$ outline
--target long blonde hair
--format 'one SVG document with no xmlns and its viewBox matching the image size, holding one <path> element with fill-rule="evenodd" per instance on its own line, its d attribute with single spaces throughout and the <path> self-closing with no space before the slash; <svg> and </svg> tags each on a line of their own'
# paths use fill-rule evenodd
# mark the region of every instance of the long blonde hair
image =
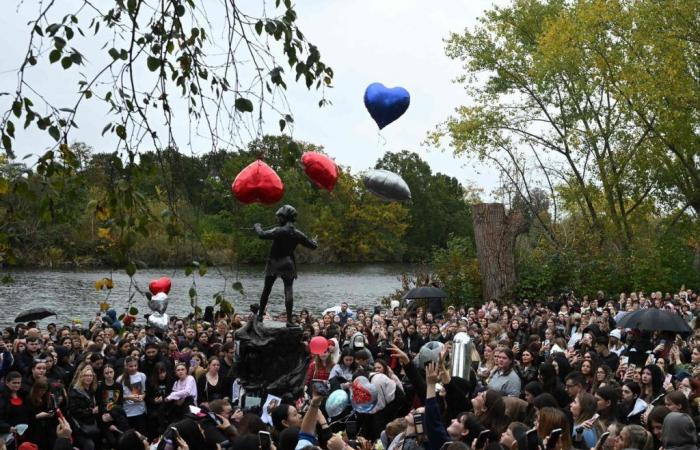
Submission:
<svg viewBox="0 0 700 450">
<path fill-rule="evenodd" d="M 91 365 L 86 364 L 76 372 L 76 375 L 73 380 L 71 387 L 80 390 L 87 390 L 90 393 L 94 393 L 97 387 L 97 380 L 96 374 L 94 370 Z M 93 376 L 92 382 L 89 387 L 85 389 L 82 381 L 83 375 L 88 371 L 92 372 Z"/>
</svg>

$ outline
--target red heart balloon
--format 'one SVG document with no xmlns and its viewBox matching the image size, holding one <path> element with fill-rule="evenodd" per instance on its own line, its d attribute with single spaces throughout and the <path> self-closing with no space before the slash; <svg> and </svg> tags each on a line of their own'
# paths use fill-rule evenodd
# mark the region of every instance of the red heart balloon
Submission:
<svg viewBox="0 0 700 450">
<path fill-rule="evenodd" d="M 159 279 L 150 281 L 149 286 L 149 290 L 151 294 L 155 295 L 161 292 L 168 294 L 171 288 L 171 279 L 167 277 L 162 277 Z"/>
<path fill-rule="evenodd" d="M 241 203 L 248 204 L 256 202 L 264 204 L 273 204 L 278 202 L 282 199 L 284 192 L 284 185 L 282 181 L 275 171 L 263 161 L 257 160 L 246 167 L 238 174 L 232 184 L 232 191 L 234 195 Z"/>
<path fill-rule="evenodd" d="M 337 167 L 333 160 L 327 156 L 316 152 L 305 152 L 302 156 L 301 161 L 304 171 L 314 184 L 329 191 L 333 190 L 337 182 L 338 176 L 338 172 Z"/>
</svg>

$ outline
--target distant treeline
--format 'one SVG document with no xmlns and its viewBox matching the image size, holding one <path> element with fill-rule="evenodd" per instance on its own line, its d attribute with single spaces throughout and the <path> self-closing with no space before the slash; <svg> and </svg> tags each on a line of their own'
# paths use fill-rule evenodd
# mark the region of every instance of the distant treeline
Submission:
<svg viewBox="0 0 700 450">
<path fill-rule="evenodd" d="M 413 193 L 410 203 L 384 203 L 364 188 L 360 177 L 341 167 L 339 182 L 332 193 L 314 187 L 298 164 L 303 151 L 324 151 L 319 147 L 280 136 L 268 136 L 251 143 L 246 149 L 190 155 L 174 150 L 141 153 L 134 161 L 124 160 L 117 154 L 96 152 L 84 144 L 76 143 L 46 154 L 31 168 L 9 160 L 0 164 L 0 259 L 4 267 L 103 267 L 132 273 L 142 267 L 191 267 L 193 260 L 203 264 L 228 266 L 265 261 L 270 243 L 257 238 L 252 230 L 253 224 L 274 225 L 277 206 L 242 205 L 231 196 L 231 182 L 243 168 L 260 157 L 279 173 L 287 188 L 282 202 L 294 205 L 298 211 L 298 227 L 319 241 L 318 251 L 297 251 L 299 262 L 402 262 L 425 263 L 403 279 L 407 286 L 436 281 L 444 285 L 453 300 L 469 303 L 480 301 L 480 270 L 476 259 L 470 204 L 478 200 L 474 190 L 454 178 L 436 173 L 415 152 L 386 153 L 375 165 L 402 175 Z M 509 208 L 522 211 L 529 223 L 529 231 L 517 239 L 516 259 L 519 282 L 515 295 L 542 297 L 570 290 L 593 295 L 598 289 L 609 293 L 639 289 L 667 290 L 700 281 L 692 265 L 697 241 L 696 222 L 689 216 L 661 212 L 651 207 L 639 208 L 636 220 L 630 224 L 630 245 L 621 246 L 609 224 L 594 233 L 573 200 L 562 202 L 555 221 L 546 191 L 533 189 L 528 203 L 516 195 L 507 202 Z M 424 273 L 420 267 L 431 267 L 433 273 Z"/>
<path fill-rule="evenodd" d="M 332 193 L 317 188 L 309 181 L 299 164 L 303 151 L 324 151 L 314 145 L 296 142 L 284 137 L 264 137 L 243 150 L 187 155 L 174 150 L 141 153 L 136 161 L 123 161 L 117 154 L 96 152 L 87 145 L 79 143 L 62 147 L 60 153 L 47 155 L 33 168 L 5 162 L 0 185 L 5 262 L 24 267 L 49 267 L 120 266 L 129 262 L 146 266 L 184 266 L 195 260 L 222 265 L 265 261 L 270 242 L 260 241 L 252 231 L 253 224 L 273 225 L 276 221 L 274 213 L 279 206 L 241 205 L 231 195 L 231 184 L 239 171 L 259 157 L 278 172 L 285 185 L 285 195 L 281 203 L 293 204 L 298 210 L 298 226 L 321 243 L 317 252 L 299 252 L 300 260 L 314 262 L 373 262 L 428 261 L 435 248 L 445 248 L 450 236 L 470 237 L 471 233 L 470 209 L 458 179 L 433 172 L 418 155 L 412 152 L 386 153 L 376 166 L 400 173 L 412 189 L 413 200 L 406 203 L 385 203 L 364 189 L 360 177 L 341 167 L 339 181 Z"/>
</svg>

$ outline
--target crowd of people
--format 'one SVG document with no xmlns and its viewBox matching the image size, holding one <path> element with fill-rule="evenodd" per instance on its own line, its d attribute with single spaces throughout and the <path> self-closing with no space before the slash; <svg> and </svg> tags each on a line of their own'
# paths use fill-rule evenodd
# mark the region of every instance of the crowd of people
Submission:
<svg viewBox="0 0 700 450">
<path fill-rule="evenodd" d="M 336 311 L 316 316 L 305 310 L 294 316 L 307 343 L 318 335 L 328 339 L 328 350 L 311 358 L 301 395 L 284 395 L 272 406 L 259 404 L 247 405 L 236 373 L 239 358 L 235 332 L 254 316 L 214 314 L 211 307 L 201 319 L 172 317 L 166 331 L 138 322 L 118 329 L 98 316 L 88 326 L 48 324 L 43 330 L 31 322 L 4 329 L 0 341 L 0 449 L 197 449 L 292 450 L 299 449 L 356 450 L 539 450 L 697 449 L 700 411 L 700 301 L 696 292 L 684 289 L 677 293 L 633 293 L 614 296 L 577 297 L 572 293 L 537 301 L 521 299 L 512 304 L 486 303 L 478 307 L 450 306 L 446 309 L 416 306 L 351 310 L 346 302 Z M 695 332 L 688 334 L 620 329 L 616 324 L 624 315 L 641 308 L 659 308 L 681 316 Z M 347 409 L 331 417 L 325 401 L 335 390 L 352 390 L 353 380 L 364 375 L 377 393 L 370 410 Z M 466 371 L 456 376 L 453 366 L 457 333 L 468 333 Z"/>
</svg>

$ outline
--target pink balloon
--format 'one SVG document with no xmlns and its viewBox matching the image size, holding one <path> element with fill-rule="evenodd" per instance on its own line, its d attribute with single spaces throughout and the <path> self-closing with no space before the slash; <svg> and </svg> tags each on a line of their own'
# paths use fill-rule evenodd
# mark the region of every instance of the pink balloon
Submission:
<svg viewBox="0 0 700 450">
<path fill-rule="evenodd" d="M 328 341 L 325 337 L 319 336 L 315 336 L 317 337 L 312 338 L 309 344 L 309 349 L 312 354 L 319 355 L 323 353 L 328 349 L 329 345 Z"/>
</svg>

